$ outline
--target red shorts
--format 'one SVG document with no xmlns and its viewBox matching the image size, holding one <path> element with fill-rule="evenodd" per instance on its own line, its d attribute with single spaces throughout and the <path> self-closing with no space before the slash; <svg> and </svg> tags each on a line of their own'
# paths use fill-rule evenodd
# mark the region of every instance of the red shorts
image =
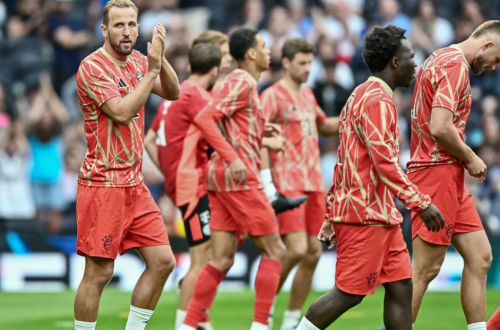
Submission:
<svg viewBox="0 0 500 330">
<path fill-rule="evenodd" d="M 340 290 L 348 294 L 361 295 L 374 294 L 377 285 L 412 278 L 412 271 L 409 253 L 400 226 L 386 227 L 349 225 L 345 224 L 333 224 L 337 239 L 337 258 L 335 284 Z"/>
<path fill-rule="evenodd" d="M 222 192 L 209 191 L 209 197 L 211 214 L 210 225 L 211 230 L 217 230 L 221 231 L 232 232 L 239 237 L 244 234 L 248 234 L 251 236 L 262 236 L 271 234 L 278 232 L 278 228 L 275 213 L 263 190 L 250 190 L 248 191 Z"/>
<path fill-rule="evenodd" d="M 279 227 L 280 236 L 286 235 L 292 232 L 305 231 L 310 236 L 317 236 L 324 221 L 326 210 L 326 195 L 322 192 L 287 191 L 289 192 L 282 192 L 282 194 L 288 197 L 297 197 L 305 194 L 308 196 L 308 200 L 297 208 L 281 213 L 277 216 Z"/>
<path fill-rule="evenodd" d="M 445 221 L 445 228 L 436 233 L 429 231 L 419 216 L 417 212 L 411 212 L 412 228 L 412 239 L 418 236 L 425 241 L 430 243 L 442 245 L 450 245 L 453 233 L 463 233 L 483 230 L 483 226 L 474 204 L 472 196 L 464 184 L 465 170 L 463 166 L 457 165 L 439 165 L 433 167 L 408 174 L 409 179 L 416 185 L 421 192 L 430 196 L 433 204 L 437 207 L 443 216 Z"/>
<path fill-rule="evenodd" d="M 141 182 L 138 186 L 119 188 L 95 187 L 79 185 L 77 197 L 77 254 L 82 255 L 115 259 L 118 253 L 123 254 L 132 248 L 170 244 L 161 213 L 145 184 Z"/>
</svg>

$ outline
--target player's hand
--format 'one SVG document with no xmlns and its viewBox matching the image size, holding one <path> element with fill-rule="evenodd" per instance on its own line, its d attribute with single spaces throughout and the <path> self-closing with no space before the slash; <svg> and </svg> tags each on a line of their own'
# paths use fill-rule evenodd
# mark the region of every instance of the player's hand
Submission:
<svg viewBox="0 0 500 330">
<path fill-rule="evenodd" d="M 272 123 L 266 123 L 264 133 L 264 137 L 274 137 L 282 135 L 283 133 L 280 125 Z"/>
<path fill-rule="evenodd" d="M 430 204 L 428 208 L 420 212 L 419 215 L 429 231 L 436 232 L 444 228 L 445 224 L 444 218 L 443 217 L 438 209 L 435 205 L 431 204 Z"/>
<path fill-rule="evenodd" d="M 242 160 L 238 158 L 232 162 L 231 162 L 229 166 L 232 173 L 233 173 L 234 179 L 237 183 L 242 184 L 246 183 L 247 176 L 247 172 L 246 167 Z"/>
<path fill-rule="evenodd" d="M 474 155 L 474 156 L 470 162 L 466 162 L 465 164 L 468 171 L 471 176 L 477 178 L 481 178 L 485 176 L 487 169 L 487 167 L 483 161 L 476 155 Z"/>
<path fill-rule="evenodd" d="M 279 136 L 272 137 L 268 137 L 264 138 L 262 142 L 262 146 L 275 151 L 283 151 L 284 147 L 285 141 L 284 137 L 281 135 L 277 135 Z"/>
<path fill-rule="evenodd" d="M 154 72 L 159 72 L 161 68 L 162 60 L 164 55 L 165 43 L 165 35 L 162 35 L 161 30 L 157 24 L 154 28 L 153 33 L 152 41 L 147 43 L 148 70 Z"/>
<path fill-rule="evenodd" d="M 327 245 L 328 249 L 332 249 L 335 245 L 337 240 L 336 239 L 335 231 L 334 231 L 332 223 L 328 222 L 324 222 L 317 237 L 318 240 L 323 243 Z"/>
</svg>

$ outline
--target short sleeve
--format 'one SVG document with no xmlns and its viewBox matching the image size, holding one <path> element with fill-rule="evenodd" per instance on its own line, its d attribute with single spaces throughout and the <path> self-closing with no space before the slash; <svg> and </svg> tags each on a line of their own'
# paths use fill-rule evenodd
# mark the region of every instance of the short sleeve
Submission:
<svg viewBox="0 0 500 330">
<path fill-rule="evenodd" d="M 237 79 L 225 80 L 216 92 L 212 100 L 209 105 L 221 112 L 227 117 L 231 117 L 237 112 L 248 107 L 252 99 L 253 87 L 250 82 L 242 78 Z"/>
<path fill-rule="evenodd" d="M 460 63 L 455 63 L 448 66 L 438 67 L 435 71 L 431 81 L 435 81 L 436 83 L 435 92 L 436 90 L 435 96 L 433 100 L 432 107 L 442 107 L 448 109 L 454 113 L 456 112 L 458 105 L 463 98 L 463 94 L 467 85 L 469 77 L 467 68 Z"/>
<path fill-rule="evenodd" d="M 273 89 L 269 88 L 262 93 L 260 97 L 262 109 L 264 117 L 266 120 L 266 122 L 274 122 L 276 119 L 278 112 L 278 103 L 277 99 L 274 94 Z"/>
<path fill-rule="evenodd" d="M 97 63 L 93 61 L 85 61 L 80 64 L 77 76 L 77 83 L 82 92 L 86 94 L 99 107 L 108 100 L 115 97 L 120 96 L 120 92 L 113 78 L 108 74 L 106 70 Z"/>
</svg>

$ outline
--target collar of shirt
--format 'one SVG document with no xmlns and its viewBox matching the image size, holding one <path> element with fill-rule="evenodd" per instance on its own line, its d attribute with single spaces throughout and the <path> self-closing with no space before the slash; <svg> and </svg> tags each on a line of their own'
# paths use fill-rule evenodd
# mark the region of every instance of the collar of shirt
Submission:
<svg viewBox="0 0 500 330">
<path fill-rule="evenodd" d="M 368 81 L 374 81 L 380 83 L 383 88 L 384 88 L 391 98 L 393 97 L 393 91 L 386 82 L 379 78 L 374 76 L 370 76 L 368 79 Z"/>
</svg>

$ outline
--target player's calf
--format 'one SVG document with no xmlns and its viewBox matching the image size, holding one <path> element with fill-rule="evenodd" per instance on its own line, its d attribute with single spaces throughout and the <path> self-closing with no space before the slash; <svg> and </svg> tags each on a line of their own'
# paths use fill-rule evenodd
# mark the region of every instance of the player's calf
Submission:
<svg viewBox="0 0 500 330">
<path fill-rule="evenodd" d="M 383 284 L 385 288 L 384 315 L 384 322 L 387 330 L 410 330 L 412 327 L 411 306 L 412 296 L 412 280 L 409 279 Z"/>
</svg>

